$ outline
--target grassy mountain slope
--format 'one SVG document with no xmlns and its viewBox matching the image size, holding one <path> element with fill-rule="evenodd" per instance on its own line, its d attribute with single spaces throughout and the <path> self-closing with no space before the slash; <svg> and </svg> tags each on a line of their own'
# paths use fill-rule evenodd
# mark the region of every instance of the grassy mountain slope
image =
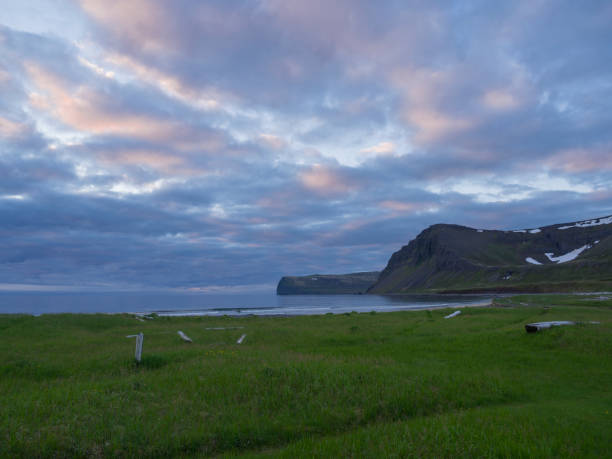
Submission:
<svg viewBox="0 0 612 459">
<path fill-rule="evenodd" d="M 377 282 L 369 289 L 368 293 L 404 293 L 422 291 L 453 292 L 498 291 L 560 291 L 605 290 L 612 289 L 612 216 L 593 220 L 553 225 L 530 230 L 510 231 L 481 230 L 455 225 L 440 224 L 429 227 L 408 244 L 393 254 Z"/>
</svg>

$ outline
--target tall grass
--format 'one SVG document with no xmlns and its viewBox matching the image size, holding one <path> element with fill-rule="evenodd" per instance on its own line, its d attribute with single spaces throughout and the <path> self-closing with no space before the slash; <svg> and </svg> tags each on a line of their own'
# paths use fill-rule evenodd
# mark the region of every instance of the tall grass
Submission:
<svg viewBox="0 0 612 459">
<path fill-rule="evenodd" d="M 526 307 L 524 299 L 507 300 L 504 308 L 466 308 L 460 316 L 445 320 L 449 310 L 293 317 L 156 318 L 142 323 L 127 315 L 82 315 L 0 316 L 0 454 L 4 456 L 135 456 L 243 454 L 294 456 L 402 456 L 406 455 L 463 456 L 600 455 L 610 446 L 612 399 L 612 308 L 598 300 L 584 305 L 581 297 L 551 308 L 534 300 Z M 600 325 L 580 325 L 526 335 L 524 323 L 544 320 L 600 321 Z M 145 336 L 142 362 L 138 365 L 133 360 L 134 340 L 124 336 L 142 331 Z M 185 344 L 175 333 L 181 329 L 195 341 Z M 206 327 L 238 327 L 243 329 L 210 330 Z M 243 332 L 248 335 L 240 346 L 235 342 Z"/>
</svg>

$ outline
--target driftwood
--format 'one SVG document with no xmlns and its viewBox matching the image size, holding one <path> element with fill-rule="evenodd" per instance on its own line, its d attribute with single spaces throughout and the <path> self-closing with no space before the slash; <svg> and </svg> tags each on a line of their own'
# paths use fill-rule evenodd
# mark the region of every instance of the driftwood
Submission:
<svg viewBox="0 0 612 459">
<path fill-rule="evenodd" d="M 187 336 L 184 332 L 179 330 L 177 333 L 183 341 L 191 343 L 192 341 L 192 339 Z"/>
<path fill-rule="evenodd" d="M 531 333 L 550 328 L 554 326 L 575 325 L 575 322 L 569 321 L 549 321 L 547 322 L 541 322 L 526 324 L 525 328 L 528 333 Z"/>
<path fill-rule="evenodd" d="M 237 344 L 242 344 L 242 343 L 246 336 L 246 334 L 242 334 L 244 335 L 241 335 L 239 339 L 237 340 Z"/>
<path fill-rule="evenodd" d="M 446 319 L 454 317 L 462 313 L 460 312 L 462 311 L 457 310 L 459 311 L 456 311 L 444 317 Z"/>
<path fill-rule="evenodd" d="M 596 321 L 584 322 L 562 321 L 549 321 L 547 322 L 541 322 L 526 324 L 525 328 L 528 333 L 533 333 L 542 330 L 557 326 L 571 325 L 575 325 L 583 323 L 592 324 L 597 324 L 601 323 Z"/>
<path fill-rule="evenodd" d="M 137 362 L 141 362 L 142 348 L 144 336 L 142 332 L 136 335 L 128 335 L 125 337 L 130 338 L 136 338 L 135 354 L 135 358 Z"/>
</svg>

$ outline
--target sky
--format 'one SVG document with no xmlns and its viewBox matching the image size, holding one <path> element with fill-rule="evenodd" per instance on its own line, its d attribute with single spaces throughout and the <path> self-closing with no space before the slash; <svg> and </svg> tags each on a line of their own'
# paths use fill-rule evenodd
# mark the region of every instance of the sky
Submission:
<svg viewBox="0 0 612 459">
<path fill-rule="evenodd" d="M 111 3 L 105 0 L 7 0 L 0 11 L 0 289 L 176 289 L 209 292 L 272 291 L 281 276 L 382 270 L 391 254 L 433 223 L 451 223 L 486 229 L 519 229 L 612 215 L 612 2 L 525 0 L 494 2 L 487 1 L 251 0 L 133 0 Z"/>
</svg>

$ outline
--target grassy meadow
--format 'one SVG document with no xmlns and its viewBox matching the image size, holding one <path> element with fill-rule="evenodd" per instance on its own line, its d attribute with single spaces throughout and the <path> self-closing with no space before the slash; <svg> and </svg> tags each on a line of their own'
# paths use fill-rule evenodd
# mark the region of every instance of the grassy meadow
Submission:
<svg viewBox="0 0 612 459">
<path fill-rule="evenodd" d="M 51 457 L 164 456 L 396 457 L 417 456 L 444 457 L 603 457 L 612 455 L 612 301 L 593 296 L 530 295 L 499 299 L 493 308 L 464 308 L 459 316 L 444 320 L 451 310 L 288 317 L 159 317 L 142 322 L 130 315 L 86 315 L 0 316 L 0 457 Z M 526 334 L 525 323 L 548 320 L 600 321 Z M 139 366 L 133 362 L 134 340 L 124 336 L 144 332 L 143 360 Z M 194 342 L 184 343 L 176 331 L 183 330 Z M 242 344 L 235 343 L 242 334 L 247 334 Z"/>
</svg>

